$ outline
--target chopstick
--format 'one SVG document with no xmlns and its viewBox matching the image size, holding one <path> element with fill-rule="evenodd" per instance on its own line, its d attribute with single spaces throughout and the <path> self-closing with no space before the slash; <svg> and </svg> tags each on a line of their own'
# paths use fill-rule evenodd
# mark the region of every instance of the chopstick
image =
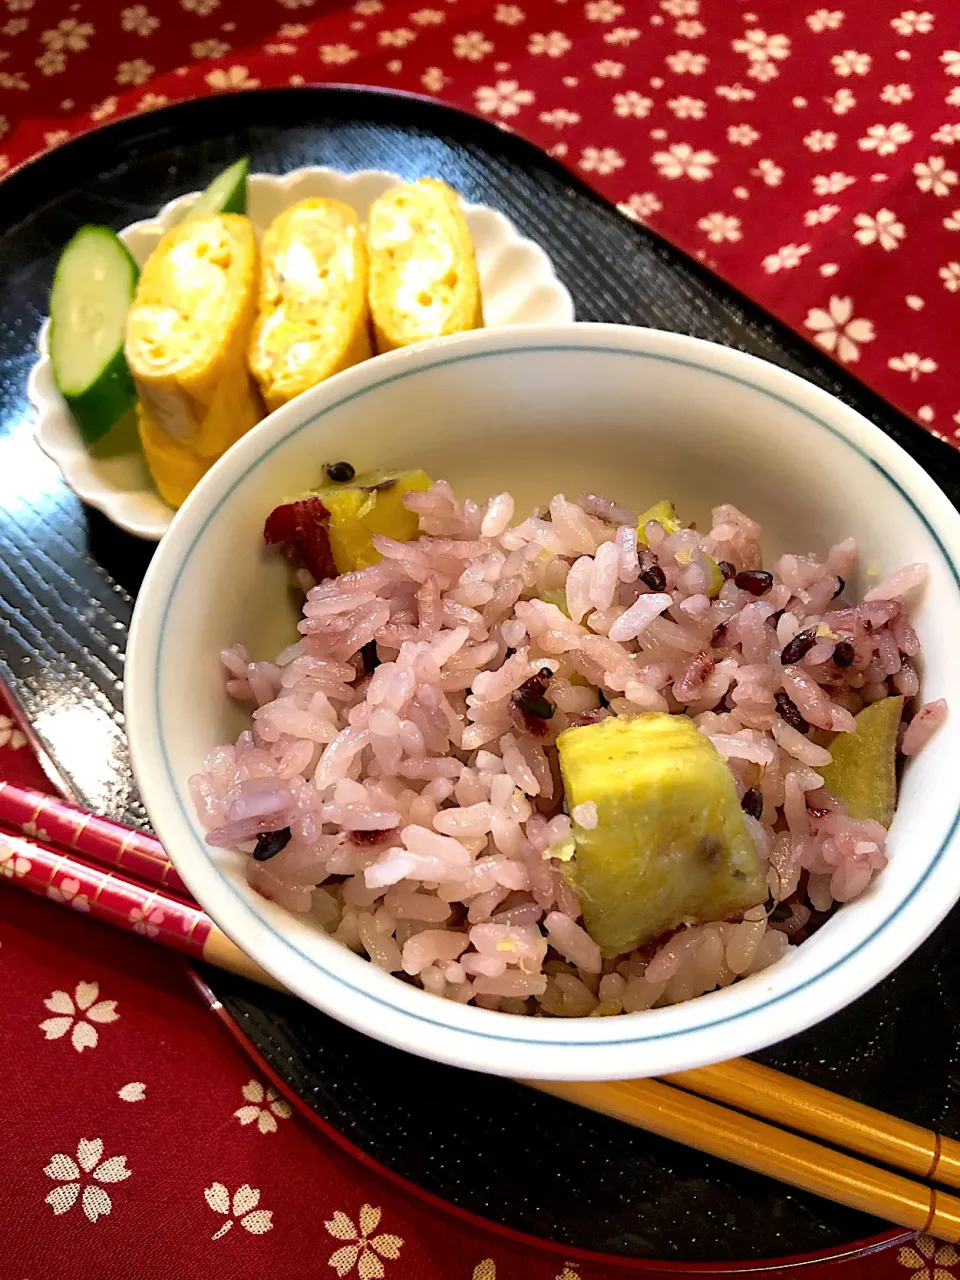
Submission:
<svg viewBox="0 0 960 1280">
<path fill-rule="evenodd" d="M 744 1059 L 652 1080 L 603 1082 L 527 1081 L 521 1083 L 898 1224 L 954 1242 L 960 1240 L 960 1199 L 809 1140 L 813 1136 L 924 1178 L 960 1187 L 960 1143 Z M 68 905 L 83 905 L 91 916 L 128 930 L 133 929 L 192 956 L 282 990 L 279 984 L 245 955 L 200 909 L 168 893 L 163 886 L 182 885 L 156 839 L 110 820 L 95 818 L 55 798 L 0 782 L 0 824 L 13 822 L 35 835 L 39 818 L 49 842 L 0 830 L 0 854 L 13 859 L 14 883 Z M 92 867 L 78 855 L 109 862 L 110 870 Z M 149 888 L 134 877 L 139 873 L 157 887 Z M 778 1124 L 811 1136 L 807 1138 L 774 1126 Z"/>
<path fill-rule="evenodd" d="M 155 836 L 92 814 L 78 806 L 39 791 L 0 780 L 0 827 L 17 829 L 26 835 L 125 873 L 135 880 L 151 884 L 189 900 L 191 895 Z"/>
<path fill-rule="evenodd" d="M 527 1081 L 532 1087 L 776 1179 L 897 1224 L 955 1243 L 960 1239 L 960 1199 L 937 1190 L 704 1099 L 656 1079 L 602 1083 Z"/>
<path fill-rule="evenodd" d="M 56 847 L 0 829 L 0 859 L 13 884 L 39 896 L 43 896 L 127 931 L 140 934 L 183 953 L 281 990 L 281 986 L 223 933 L 203 911 L 156 888 L 151 888 L 114 871 L 95 867 Z"/>
<path fill-rule="evenodd" d="M 936 1133 L 746 1059 L 736 1059 L 711 1066 L 663 1076 L 664 1081 L 705 1098 L 709 1098 L 896 1167 L 928 1181 L 935 1181 L 954 1188 L 960 1187 L 960 1142 Z"/>
</svg>

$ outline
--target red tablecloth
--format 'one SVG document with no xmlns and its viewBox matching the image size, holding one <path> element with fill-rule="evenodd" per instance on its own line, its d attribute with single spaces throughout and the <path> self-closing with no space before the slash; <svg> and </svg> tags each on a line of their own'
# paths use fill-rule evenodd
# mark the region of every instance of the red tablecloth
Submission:
<svg viewBox="0 0 960 1280">
<path fill-rule="evenodd" d="M 392 86 L 428 93 L 477 112 L 540 143 L 620 206 L 714 268 L 934 432 L 957 443 L 960 432 L 960 365 L 953 356 L 960 313 L 960 4 L 941 0 L 932 8 L 902 8 L 898 0 L 837 0 L 843 7 L 802 0 L 533 0 L 501 4 L 490 0 L 272 0 L 243 4 L 222 0 L 85 0 L 7 0 L 0 62 L 0 166 L 12 166 L 96 123 L 196 95 L 248 87 L 330 81 Z"/>
</svg>

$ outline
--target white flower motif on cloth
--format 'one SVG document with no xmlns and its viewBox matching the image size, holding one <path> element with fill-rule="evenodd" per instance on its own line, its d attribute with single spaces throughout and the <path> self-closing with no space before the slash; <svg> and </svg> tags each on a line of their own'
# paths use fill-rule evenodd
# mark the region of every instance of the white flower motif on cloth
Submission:
<svg viewBox="0 0 960 1280">
<path fill-rule="evenodd" d="M 858 228 L 854 233 L 856 241 L 865 246 L 877 243 L 883 249 L 889 251 L 898 248 L 906 233 L 904 225 L 891 210 L 884 208 L 877 211 L 875 217 L 865 213 L 857 214 L 854 218 L 854 224 Z"/>
<path fill-rule="evenodd" d="M 872 63 L 872 56 L 867 53 L 863 53 L 853 50 L 845 50 L 839 54 L 831 56 L 831 60 L 835 73 L 841 77 L 848 77 L 852 75 L 864 76 L 869 73 Z"/>
<path fill-rule="evenodd" d="M 759 139 L 761 135 L 747 123 L 728 126 L 726 133 L 727 139 L 732 145 L 749 146 Z"/>
<path fill-rule="evenodd" d="M 119 1020 L 115 1000 L 98 1000 L 99 984 L 95 981 L 90 982 L 82 981 L 76 985 L 72 999 L 66 991 L 56 990 L 44 1000 L 45 1007 L 57 1016 L 45 1020 L 39 1024 L 39 1028 L 44 1034 L 46 1040 L 58 1039 L 70 1032 L 72 1045 L 77 1052 L 97 1046 L 99 1037 L 96 1024 L 108 1024 Z"/>
<path fill-rule="evenodd" d="M 925 300 L 918 295 L 912 294 L 907 294 L 904 299 L 905 303 L 911 310 L 918 311 L 922 310 L 925 305 Z"/>
<path fill-rule="evenodd" d="M 5 747 L 15 751 L 20 749 L 25 745 L 27 740 L 25 735 L 10 717 L 0 714 L 0 748 Z"/>
<path fill-rule="evenodd" d="M 837 136 L 836 132 L 815 129 L 803 137 L 803 143 L 811 151 L 816 153 L 833 150 L 836 146 Z"/>
<path fill-rule="evenodd" d="M 898 105 L 913 99 L 914 95 L 912 87 L 908 83 L 901 82 L 899 83 L 887 83 L 880 92 L 880 100 L 891 105 Z"/>
<path fill-rule="evenodd" d="M 356 1267 L 360 1280 L 380 1280 L 386 1273 L 381 1259 L 398 1260 L 404 1240 L 393 1234 L 373 1234 L 381 1222 L 382 1210 L 365 1202 L 359 1210 L 359 1229 L 345 1212 L 337 1209 L 332 1219 L 325 1222 L 326 1231 L 336 1239 L 348 1242 L 334 1252 L 328 1260 L 328 1265 L 334 1268 L 338 1277 L 345 1277 Z"/>
<path fill-rule="evenodd" d="M 960 75 L 960 50 L 946 50 L 940 56 L 939 60 L 943 63 L 946 74 L 957 76 Z"/>
<path fill-rule="evenodd" d="M 943 287 L 952 293 L 960 292 L 960 262 L 950 261 L 944 266 L 940 268 L 938 273 L 943 282 Z"/>
<path fill-rule="evenodd" d="M 519 114 L 521 107 L 532 104 L 536 99 L 533 91 L 520 88 L 517 80 L 498 80 L 494 86 L 480 86 L 475 91 L 475 101 L 477 109 L 484 114 L 496 114 L 503 118 L 511 117 Z"/>
<path fill-rule="evenodd" d="M 876 335 L 871 320 L 854 317 L 853 298 L 831 295 L 826 309 L 810 308 L 803 325 L 814 332 L 814 342 L 830 353 L 835 353 L 840 363 L 853 363 L 859 361 L 861 345 L 874 340 Z"/>
<path fill-rule="evenodd" d="M 588 20 L 603 23 L 610 23 L 623 14 L 624 6 L 614 0 L 588 0 L 584 5 L 584 12 Z"/>
<path fill-rule="evenodd" d="M 111 1198 L 101 1184 L 111 1184 L 131 1177 L 132 1171 L 125 1166 L 126 1156 L 120 1155 L 101 1161 L 103 1150 L 103 1139 L 97 1138 L 92 1140 L 81 1139 L 77 1145 L 76 1159 L 62 1153 L 53 1154 L 43 1173 L 60 1184 L 47 1194 L 44 1201 L 53 1208 L 54 1214 L 60 1215 L 69 1211 L 75 1203 L 82 1189 L 81 1203 L 85 1215 L 94 1224 L 100 1216 L 109 1214 L 113 1208 Z M 85 1181 L 83 1174 L 90 1175 L 93 1181 Z"/>
<path fill-rule="evenodd" d="M 90 110 L 90 120 L 99 121 L 108 117 L 116 112 L 118 99 L 115 95 L 110 95 L 97 105 Z"/>
<path fill-rule="evenodd" d="M 841 25 L 845 16 L 843 11 L 822 8 L 807 16 L 806 21 L 809 28 L 815 33 L 821 33 L 826 30 L 837 30 Z"/>
<path fill-rule="evenodd" d="M 719 96 L 729 101 L 733 102 L 754 100 L 756 96 L 756 92 L 752 89 L 736 82 L 732 85 L 720 85 L 715 88 L 715 93 Z"/>
<path fill-rule="evenodd" d="M 234 89 L 250 89 L 257 88 L 260 83 L 259 79 L 249 76 L 247 67 L 242 65 L 235 65 L 225 69 L 218 68 L 211 71 L 204 77 L 206 83 L 211 88 L 223 91 Z"/>
<path fill-rule="evenodd" d="M 945 145 L 951 145 L 956 142 L 960 141 L 960 123 L 946 123 L 938 128 L 931 136 L 931 140 L 938 142 Z"/>
<path fill-rule="evenodd" d="M 475 30 L 453 36 L 453 52 L 455 57 L 472 61 L 481 61 L 494 49 L 493 43 L 485 38 L 482 32 Z"/>
<path fill-rule="evenodd" d="M 556 108 L 552 111 L 540 112 L 539 119 L 542 123 L 551 125 L 559 130 L 568 125 L 575 125 L 579 123 L 581 118 L 580 113 L 562 108 Z"/>
<path fill-rule="evenodd" d="M 620 153 L 615 148 L 607 147 L 600 148 L 592 147 L 586 147 L 582 149 L 579 167 L 588 172 L 596 172 L 602 175 L 608 174 L 622 168 L 625 162 Z"/>
<path fill-rule="evenodd" d="M 699 75 L 703 74 L 709 61 L 709 56 L 684 49 L 672 55 L 666 55 L 665 60 L 668 67 L 676 75 L 684 74 Z"/>
<path fill-rule="evenodd" d="M 153 75 L 154 67 L 142 58 L 137 58 L 132 60 L 121 62 L 117 68 L 115 80 L 118 85 L 132 85 L 137 86 L 143 83 Z"/>
<path fill-rule="evenodd" d="M 954 1280 L 954 1272 L 944 1268 L 953 1268 L 960 1260 L 960 1254 L 952 1245 L 940 1243 L 929 1236 L 920 1234 L 912 1244 L 899 1250 L 897 1260 L 902 1266 L 911 1270 L 913 1274 L 903 1280 Z M 960 423 L 960 415 L 956 415 L 956 420 Z"/>
<path fill-rule="evenodd" d="M 960 208 L 954 211 L 943 220 L 943 225 L 945 229 L 953 231 L 960 230 Z"/>
<path fill-rule="evenodd" d="M 652 192 L 632 193 L 626 201 L 616 205 L 620 212 L 635 221 L 642 222 L 652 214 L 660 211 L 664 207 L 658 197 Z"/>
<path fill-rule="evenodd" d="M 74 878 L 67 877 L 61 880 L 59 886 L 52 885 L 47 887 L 47 896 L 51 899 L 64 905 L 68 905 L 81 912 L 89 912 L 89 900 L 85 894 L 80 893 L 81 886 L 80 881 Z"/>
<path fill-rule="evenodd" d="M 875 124 L 868 127 L 864 136 L 858 140 L 858 148 L 865 151 L 875 151 L 878 157 L 896 153 L 900 146 L 910 142 L 914 136 L 912 131 L 904 122 L 896 122 L 887 126 Z"/>
<path fill-rule="evenodd" d="M 820 274 L 825 277 L 831 277 L 835 275 L 839 272 L 839 264 L 832 262 L 825 262 L 820 265 L 819 270 Z"/>
<path fill-rule="evenodd" d="M 822 196 L 838 194 L 856 182 L 854 177 L 841 171 L 833 171 L 828 175 L 815 175 L 811 180 L 815 194 Z"/>
<path fill-rule="evenodd" d="M 426 90 L 431 93 L 436 94 L 440 93 L 449 80 L 441 68 L 436 66 L 431 66 L 426 69 L 421 77 L 421 83 Z"/>
<path fill-rule="evenodd" d="M 208 1205 L 214 1212 L 224 1215 L 227 1219 L 212 1236 L 213 1241 L 221 1238 L 233 1227 L 235 1219 L 247 1231 L 255 1235 L 262 1235 L 273 1228 L 272 1210 L 258 1209 L 260 1190 L 245 1183 L 238 1188 L 231 1198 L 228 1188 L 216 1180 L 211 1186 L 204 1189 L 203 1194 Z"/>
<path fill-rule="evenodd" d="M 525 12 L 516 5 L 499 4 L 494 12 L 494 20 L 507 25 L 517 25 L 525 20 Z"/>
<path fill-rule="evenodd" d="M 784 174 L 784 169 L 771 159 L 767 158 L 762 158 L 755 169 L 751 170 L 751 174 L 760 177 L 766 185 L 775 187 L 781 184 Z"/>
<path fill-rule="evenodd" d="M 383 30 L 378 33 L 377 42 L 380 47 L 391 47 L 404 48 L 416 40 L 416 33 L 405 26 L 391 30 Z"/>
<path fill-rule="evenodd" d="M 161 908 L 155 907 L 148 909 L 144 906 L 136 906 L 131 908 L 128 917 L 135 933 L 151 938 L 157 937 L 165 918 L 165 913 Z"/>
<path fill-rule="evenodd" d="M 353 12 L 363 17 L 373 16 L 383 11 L 384 6 L 381 0 L 357 0 L 353 7 Z"/>
<path fill-rule="evenodd" d="M 696 17 L 699 12 L 699 0 L 660 0 L 660 8 L 675 18 Z"/>
<path fill-rule="evenodd" d="M 333 44 L 325 44 L 320 46 L 320 57 L 322 62 L 328 65 L 344 65 L 359 56 L 357 51 L 345 43 L 340 42 Z"/>
<path fill-rule="evenodd" d="M 59 145 L 70 137 L 69 130 L 52 130 L 44 133 L 44 141 L 46 146 L 51 148 Z"/>
<path fill-rule="evenodd" d="M 135 1081 L 122 1086 L 117 1093 L 117 1097 L 126 1102 L 135 1102 L 143 1100 L 146 1094 L 146 1087 L 143 1082 Z"/>
<path fill-rule="evenodd" d="M 653 100 L 633 90 L 613 95 L 614 112 L 617 116 L 622 117 L 647 118 L 654 104 Z"/>
<path fill-rule="evenodd" d="M 893 357 L 888 360 L 888 367 L 895 371 L 909 374 L 910 382 L 916 382 L 921 375 L 935 372 L 939 366 L 936 361 L 928 357 L 921 357 L 917 352 L 906 352 L 898 357 Z"/>
<path fill-rule="evenodd" d="M 734 50 L 746 54 L 748 61 L 747 75 L 765 84 L 780 74 L 775 60 L 782 60 L 790 56 L 790 38 L 783 34 L 768 35 L 763 29 L 756 28 L 745 31 L 744 37 L 731 42 Z"/>
<path fill-rule="evenodd" d="M 77 52 L 87 50 L 89 39 L 95 32 L 95 28 L 89 23 L 83 22 L 71 18 L 60 21 L 55 29 L 47 30 L 41 34 L 41 41 L 50 52 Z"/>
<path fill-rule="evenodd" d="M 286 1101 L 278 1097 L 277 1093 L 270 1087 L 265 1087 L 254 1078 L 242 1087 L 242 1093 L 247 1105 L 242 1106 L 233 1113 L 243 1127 L 255 1122 L 261 1135 L 277 1131 L 277 1118 L 288 1119 L 292 1116 L 292 1109 Z"/>
<path fill-rule="evenodd" d="M 622 76 L 625 69 L 625 64 L 621 62 L 613 60 L 606 59 L 597 62 L 592 65 L 592 69 L 597 76 L 601 78 L 618 78 Z"/>
<path fill-rule="evenodd" d="M 441 10 L 424 8 L 420 10 L 415 11 L 410 14 L 410 20 L 419 26 L 440 25 L 446 21 L 446 14 Z"/>
<path fill-rule="evenodd" d="M 132 32 L 143 37 L 149 36 L 159 24 L 159 18 L 151 15 L 144 4 L 135 4 L 121 11 L 121 26 L 124 31 Z"/>
<path fill-rule="evenodd" d="M 528 52 L 533 55 L 544 55 L 555 58 L 563 56 L 572 46 L 570 39 L 562 32 L 555 30 L 548 33 L 531 33 L 528 44 Z"/>
<path fill-rule="evenodd" d="M 190 48 L 191 54 L 194 59 L 200 60 L 208 58 L 214 59 L 219 58 L 230 51 L 231 47 L 228 43 L 215 38 L 192 42 Z"/>
<path fill-rule="evenodd" d="M 9 878 L 18 878 L 27 874 L 31 868 L 30 860 L 14 849 L 0 837 L 0 875 Z"/>
<path fill-rule="evenodd" d="M 945 104 L 953 106 L 960 106 L 960 86 L 953 87 L 945 97 Z"/>
<path fill-rule="evenodd" d="M 677 22 L 674 28 L 674 32 L 676 35 L 686 39 L 696 39 L 703 35 L 706 31 L 706 27 L 698 20 L 681 20 Z"/>
<path fill-rule="evenodd" d="M 827 96 L 823 99 L 830 107 L 834 114 L 842 116 L 857 105 L 857 100 L 852 91 L 845 87 L 841 87 L 832 95 Z"/>
<path fill-rule="evenodd" d="M 762 265 L 767 274 L 774 274 L 782 270 L 793 269 L 799 265 L 803 257 L 810 252 L 811 245 L 807 244 L 798 245 L 794 243 L 790 243 L 781 247 L 773 254 L 764 257 Z"/>
<path fill-rule="evenodd" d="M 698 220 L 697 227 L 705 233 L 708 240 L 714 243 L 735 242 L 742 238 L 740 218 L 720 212 L 711 212 Z"/>
<path fill-rule="evenodd" d="M 840 212 L 840 206 L 827 203 L 821 205 L 815 209 L 807 210 L 804 215 L 804 225 L 809 226 L 824 224 L 828 222 Z"/>
<path fill-rule="evenodd" d="M 934 15 L 929 11 L 904 10 L 896 17 L 890 20 L 890 26 L 899 34 L 903 36 L 910 36 L 914 34 L 927 34 L 933 29 L 934 21 Z"/>
<path fill-rule="evenodd" d="M 639 29 L 635 28 L 618 27 L 608 32 L 605 32 L 603 36 L 604 42 L 611 45 L 624 46 L 628 46 L 641 35 Z"/>
<path fill-rule="evenodd" d="M 952 187 L 956 185 L 958 180 L 957 172 L 947 167 L 947 162 L 943 156 L 930 156 L 926 163 L 918 162 L 913 167 L 917 187 L 923 193 L 929 192 L 936 196 L 941 197 L 949 195 Z"/>
<path fill-rule="evenodd" d="M 216 10 L 219 5 L 220 0 L 180 0 L 181 7 L 186 11 L 196 14 L 199 18 L 207 16 Z"/>
<path fill-rule="evenodd" d="M 690 119 L 699 120 L 704 118 L 707 108 L 707 103 L 701 99 L 685 95 L 681 95 L 675 98 L 669 99 L 667 103 L 668 107 L 678 119 Z"/>
<path fill-rule="evenodd" d="M 712 177 L 712 166 L 717 163 L 717 157 L 712 151 L 704 149 L 696 150 L 688 143 L 675 143 L 670 146 L 668 150 L 655 152 L 651 158 L 653 164 L 657 166 L 661 175 L 669 179 L 674 179 L 686 176 L 695 181 L 703 181 Z"/>
<path fill-rule="evenodd" d="M 48 49 L 45 53 L 35 59 L 35 64 L 44 76 L 50 76 L 62 73 L 66 67 L 66 57 L 64 53 Z M 19 87 L 25 89 L 29 87 L 23 82 Z"/>
<path fill-rule="evenodd" d="M 935 410 L 932 405 L 927 404 L 920 407 L 917 411 L 917 417 L 922 421 L 929 424 L 935 420 Z M 951 1275 L 949 1280 L 954 1280 Z M 934 1275 L 936 1279 L 936 1271 Z"/>
</svg>

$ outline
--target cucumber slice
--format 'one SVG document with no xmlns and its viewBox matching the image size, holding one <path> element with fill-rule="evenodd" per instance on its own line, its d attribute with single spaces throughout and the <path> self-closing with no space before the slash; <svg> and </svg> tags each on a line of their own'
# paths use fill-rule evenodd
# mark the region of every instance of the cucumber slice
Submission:
<svg viewBox="0 0 960 1280">
<path fill-rule="evenodd" d="M 249 157 L 243 157 L 216 176 L 200 195 L 186 215 L 185 222 L 200 217 L 224 213 L 246 214 L 246 181 L 249 169 Z"/>
<path fill-rule="evenodd" d="M 55 379 L 87 444 L 94 444 L 136 403 L 136 390 L 123 353 L 126 315 L 134 294 L 139 269 L 113 229 L 94 225 L 82 227 L 65 247 L 58 262 L 51 291 L 49 349 Z"/>
</svg>

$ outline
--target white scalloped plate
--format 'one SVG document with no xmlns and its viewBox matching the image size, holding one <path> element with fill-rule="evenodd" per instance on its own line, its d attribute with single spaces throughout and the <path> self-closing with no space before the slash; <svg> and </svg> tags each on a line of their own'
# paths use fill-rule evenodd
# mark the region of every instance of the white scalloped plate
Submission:
<svg viewBox="0 0 960 1280">
<path fill-rule="evenodd" d="M 99 458 L 90 455 L 54 382 L 47 347 L 47 321 L 38 336 L 39 359 L 31 371 L 27 392 L 37 414 L 36 437 L 42 449 L 59 467 L 68 486 L 84 502 L 100 510 L 115 524 L 136 536 L 159 541 L 175 513 L 156 494 L 140 451 Z M 465 214 L 476 249 L 486 327 L 574 322 L 573 300 L 565 286 L 558 279 L 548 256 L 539 245 L 521 236 L 508 218 L 486 206 L 465 204 Z M 322 167 L 306 167 L 282 175 L 250 174 L 247 185 L 248 213 L 259 232 L 278 214 L 296 201 L 311 196 L 335 197 L 353 206 L 363 220 L 372 202 L 385 190 L 404 181 L 399 175 L 384 171 L 366 170 L 348 174 Z M 185 214 L 199 193 L 193 192 L 167 203 L 153 219 L 133 223 L 118 233 L 141 267 L 161 236 Z"/>
</svg>

